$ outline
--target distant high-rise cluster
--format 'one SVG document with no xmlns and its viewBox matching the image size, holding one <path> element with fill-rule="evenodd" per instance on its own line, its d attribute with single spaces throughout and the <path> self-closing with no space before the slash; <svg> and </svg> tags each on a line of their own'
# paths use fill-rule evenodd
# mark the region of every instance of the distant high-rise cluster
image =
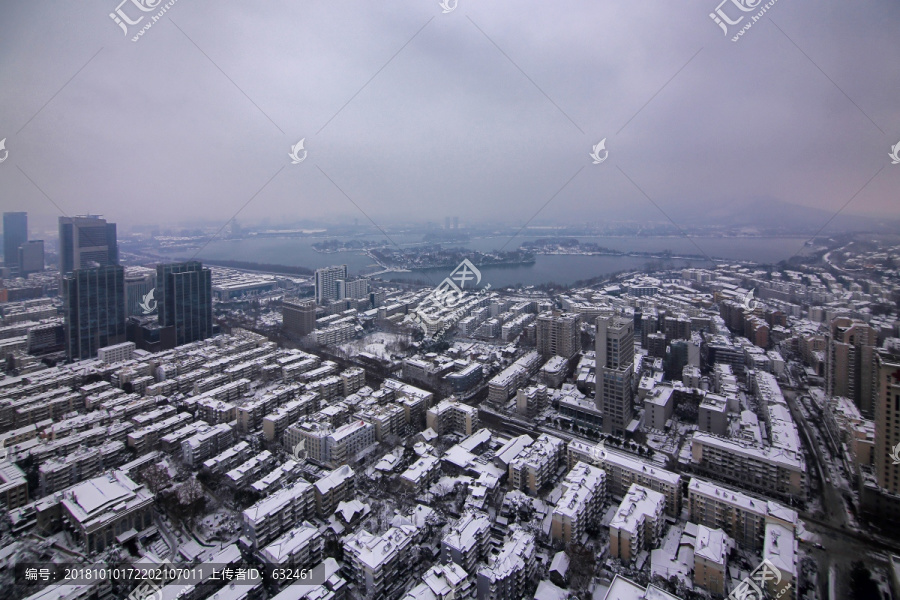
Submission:
<svg viewBox="0 0 900 600">
<path fill-rule="evenodd" d="M 28 240 L 28 231 L 27 212 L 7 212 L 3 214 L 4 254 L 4 267 L 9 269 L 11 273 L 22 277 L 26 277 L 31 274 L 40 272 L 44 270 L 44 240 Z"/>
<path fill-rule="evenodd" d="M 370 283 L 368 278 L 349 278 L 347 265 L 342 265 L 322 268 L 315 271 L 315 297 L 317 304 L 326 305 L 335 301 L 344 300 L 358 300 L 368 298 L 370 291 Z"/>
<path fill-rule="evenodd" d="M 118 247 L 115 225 L 98 216 L 59 217 L 59 251 L 61 286 L 60 293 L 64 301 L 67 360 L 75 361 L 95 358 L 99 349 L 129 340 L 157 348 L 171 348 L 212 337 L 213 327 L 211 272 L 196 261 L 158 265 L 156 270 L 140 267 L 125 268 L 118 265 Z M 29 242 L 19 246 L 19 254 L 24 258 L 33 257 L 37 250 L 32 251 Z M 143 318 L 155 314 L 155 324 Z M 25 260 L 20 260 L 23 265 L 32 264 Z"/>
</svg>

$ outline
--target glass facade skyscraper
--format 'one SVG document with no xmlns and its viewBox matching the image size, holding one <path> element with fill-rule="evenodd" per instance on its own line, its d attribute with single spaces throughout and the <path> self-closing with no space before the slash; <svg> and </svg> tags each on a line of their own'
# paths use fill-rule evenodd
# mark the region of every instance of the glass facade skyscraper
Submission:
<svg viewBox="0 0 900 600">
<path fill-rule="evenodd" d="M 66 348 L 68 361 L 74 361 L 95 358 L 99 348 L 126 341 L 126 314 L 124 284 L 124 267 L 112 265 L 90 269 L 79 269 L 65 275 L 62 280 L 65 317 Z"/>
<path fill-rule="evenodd" d="M 18 268 L 19 246 L 26 242 L 28 238 L 27 213 L 23 212 L 5 212 L 3 215 L 3 228 L 4 240 L 3 245 L 5 266 Z"/>
<path fill-rule="evenodd" d="M 198 261 L 157 265 L 156 297 L 158 304 L 158 316 L 161 329 L 160 333 L 163 347 L 169 348 L 212 337 L 212 305 L 211 272 Z"/>
<path fill-rule="evenodd" d="M 62 275 L 80 269 L 119 264 L 118 253 L 116 224 L 108 222 L 98 216 L 88 215 L 72 217 L 59 217 L 59 249 L 60 271 Z"/>
</svg>

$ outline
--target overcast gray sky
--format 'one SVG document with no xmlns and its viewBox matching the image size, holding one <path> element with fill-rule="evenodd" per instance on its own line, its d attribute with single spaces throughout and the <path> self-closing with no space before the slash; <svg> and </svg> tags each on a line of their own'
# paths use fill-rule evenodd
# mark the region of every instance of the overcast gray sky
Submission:
<svg viewBox="0 0 900 600">
<path fill-rule="evenodd" d="M 591 222 L 607 218 L 662 219 L 635 183 L 676 220 L 690 206 L 753 205 L 752 198 L 766 197 L 836 211 L 881 169 L 845 212 L 900 217 L 900 165 L 892 165 L 887 153 L 900 139 L 900 4 L 887 0 L 860 2 L 780 0 L 734 44 L 709 17 L 718 0 L 644 1 L 564 0 L 550 3 L 458 0 L 458 8 L 444 15 L 437 0 L 377 2 L 321 0 L 237 2 L 230 0 L 179 0 L 135 43 L 130 39 L 157 11 L 142 13 L 130 0 L 120 7 L 131 19 L 146 15 L 126 36 L 110 17 L 119 0 L 83 0 L 79 2 L 3 2 L 0 7 L 0 130 L 10 157 L 0 165 L 0 202 L 3 210 L 28 210 L 34 221 L 60 214 L 35 186 L 39 187 L 68 214 L 98 212 L 121 224 L 168 223 L 203 217 L 224 222 L 257 194 L 238 219 L 247 223 L 266 217 L 275 223 L 307 218 L 363 217 L 336 184 L 379 224 L 457 215 L 463 223 L 492 218 L 521 225 L 562 188 L 535 222 Z M 604 137 L 610 158 L 600 165 L 591 164 L 590 148 Z M 287 152 L 304 137 L 307 160 L 293 165 Z M 741 14 L 730 2 L 722 9 L 734 17 Z"/>
</svg>

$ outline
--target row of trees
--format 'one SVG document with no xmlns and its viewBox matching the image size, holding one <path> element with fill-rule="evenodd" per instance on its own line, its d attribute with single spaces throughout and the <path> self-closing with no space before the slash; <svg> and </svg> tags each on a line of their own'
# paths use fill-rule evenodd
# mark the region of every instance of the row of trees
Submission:
<svg viewBox="0 0 900 600">
<path fill-rule="evenodd" d="M 649 458 L 654 455 L 654 450 L 632 441 L 600 433 L 595 429 L 590 427 L 582 426 L 558 419 L 554 419 L 553 423 L 556 428 L 562 430 L 567 429 L 576 434 L 581 435 L 589 439 L 595 439 L 604 443 L 637 453 L 642 456 L 646 454 Z"/>
</svg>

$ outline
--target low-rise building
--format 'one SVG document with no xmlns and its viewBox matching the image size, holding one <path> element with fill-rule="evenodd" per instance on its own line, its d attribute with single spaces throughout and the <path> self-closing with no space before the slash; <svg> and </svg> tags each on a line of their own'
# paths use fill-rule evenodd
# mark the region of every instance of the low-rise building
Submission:
<svg viewBox="0 0 900 600">
<path fill-rule="evenodd" d="M 483 513 L 467 512 L 456 522 L 444 536 L 441 543 L 441 560 L 445 563 L 452 562 L 461 567 L 467 572 L 472 573 L 476 563 L 482 558 L 486 556 L 489 550 L 491 523 L 490 518 Z"/>
<path fill-rule="evenodd" d="M 301 569 L 311 569 L 321 563 L 323 555 L 324 540 L 317 528 L 307 522 L 291 529 L 260 550 L 259 555 L 270 567 Z"/>
<path fill-rule="evenodd" d="M 232 469 L 226 472 L 224 480 L 226 484 L 235 489 L 247 486 L 253 481 L 260 477 L 271 465 L 274 459 L 273 455 L 268 450 L 264 450 L 241 463 Z"/>
<path fill-rule="evenodd" d="M 652 549 L 661 535 L 664 526 L 665 498 L 662 494 L 633 483 L 609 525 L 610 555 L 621 560 L 625 563 L 631 563 L 641 551 Z"/>
<path fill-rule="evenodd" d="M 358 454 L 375 443 L 375 429 L 372 424 L 359 420 L 334 429 L 329 423 L 313 422 L 305 422 L 290 426 L 284 432 L 284 446 L 293 449 L 302 441 L 306 458 L 316 463 L 332 469 L 355 462 Z"/>
<path fill-rule="evenodd" d="M 459 402 L 451 397 L 441 402 L 427 411 L 426 416 L 426 426 L 432 429 L 440 435 L 453 432 L 468 436 L 473 434 L 480 426 L 477 408 Z"/>
<path fill-rule="evenodd" d="M 697 478 L 692 478 L 688 486 L 690 517 L 691 521 L 710 528 L 720 528 L 733 539 L 740 547 L 757 552 L 763 548 L 765 528 L 770 523 L 781 525 L 793 531 L 798 523 L 798 515 L 796 511 L 772 501 L 756 498 L 735 490 Z"/>
<path fill-rule="evenodd" d="M 694 585 L 701 587 L 718 596 L 724 596 L 727 590 L 726 586 L 727 580 L 727 557 L 734 545 L 733 541 L 722 529 L 712 529 L 700 524 L 697 528 L 697 533 L 694 550 Z"/>
<path fill-rule="evenodd" d="M 533 417 L 543 411 L 547 405 L 547 386 L 542 384 L 535 386 L 530 386 L 526 388 L 520 388 L 516 394 L 516 409 L 518 414 L 524 417 Z"/>
<path fill-rule="evenodd" d="M 293 460 L 289 460 L 284 463 L 250 485 L 250 488 L 261 496 L 265 496 L 279 487 L 291 482 L 301 475 L 301 464 Z"/>
<path fill-rule="evenodd" d="M 529 494 L 536 495 L 543 486 L 551 481 L 561 463 L 564 458 L 565 445 L 562 440 L 542 433 L 537 440 L 518 455 L 509 465 L 509 480 L 512 488 L 524 490 Z"/>
<path fill-rule="evenodd" d="M 369 600 L 397 597 L 406 584 L 412 565 L 408 559 L 416 531 L 414 527 L 406 525 L 392 527 L 380 536 L 373 535 L 364 529 L 346 538 L 343 543 L 344 555 L 344 572 L 348 581 L 355 586 L 359 597 Z"/>
<path fill-rule="evenodd" d="M 727 401 L 724 397 L 712 394 L 707 394 L 699 405 L 698 424 L 699 431 L 722 436 L 726 435 L 728 424 L 728 415 Z"/>
<path fill-rule="evenodd" d="M 605 448 L 600 452 L 596 451 L 597 446 L 574 439 L 567 445 L 569 468 L 579 461 L 595 464 L 607 473 L 607 487 L 609 496 L 623 498 L 633 483 L 663 494 L 666 498 L 666 514 L 677 518 L 680 514 L 682 503 L 682 493 L 681 476 L 631 455 Z"/>
<path fill-rule="evenodd" d="M 354 490 L 354 471 L 347 464 L 332 471 L 327 475 L 315 482 L 314 487 L 316 507 L 316 512 L 320 518 L 325 518 L 334 513 L 339 502 L 352 498 Z"/>
<path fill-rule="evenodd" d="M 473 579 L 464 569 L 453 563 L 447 564 L 436 564 L 424 573 L 419 584 L 413 587 L 401 600 L 470 600 L 474 598 L 475 590 Z"/>
<path fill-rule="evenodd" d="M 675 403 L 673 397 L 673 388 L 668 386 L 655 386 L 644 399 L 644 425 L 649 428 L 661 431 L 665 430 L 666 424 L 674 412 Z"/>
<path fill-rule="evenodd" d="M 232 444 L 233 434 L 231 426 L 226 423 L 221 423 L 214 426 L 208 426 L 181 442 L 182 454 L 182 459 L 188 467 L 199 467 L 204 461 Z"/>
<path fill-rule="evenodd" d="M 521 529 L 514 529 L 497 554 L 492 554 L 487 563 L 477 571 L 476 587 L 478 600 L 519 600 L 525 597 L 525 591 L 535 572 L 536 566 L 536 547 L 534 535 Z"/>
<path fill-rule="evenodd" d="M 21 507 L 28 504 L 28 484 L 24 473 L 18 466 L 11 462 L 5 460 L 0 462 L 0 502 L 4 503 L 0 505 L 0 509 L 11 510 Z"/>
<path fill-rule="evenodd" d="M 562 484 L 563 494 L 557 502 L 552 514 L 551 535 L 554 539 L 563 540 L 566 544 L 579 542 L 589 526 L 598 524 L 606 501 L 606 474 L 602 469 L 583 462 L 579 462 L 569 471 Z"/>
<path fill-rule="evenodd" d="M 681 600 L 681 599 L 652 584 L 645 587 L 638 584 L 619 574 L 616 574 L 603 600 L 637 600 L 641 599 L 664 600 Z"/>
<path fill-rule="evenodd" d="M 251 506 L 242 513 L 243 531 L 255 548 L 264 547 L 295 525 L 312 517 L 315 510 L 315 500 L 313 486 L 308 482 L 300 480 L 285 488 L 275 492 Z"/>
<path fill-rule="evenodd" d="M 777 523 L 769 523 L 766 527 L 764 538 L 763 553 L 763 559 L 776 568 L 781 576 L 777 582 L 775 577 L 771 577 L 766 580 L 767 590 L 770 596 L 792 600 L 795 596 L 796 585 L 798 574 L 798 543 L 793 528 L 789 528 Z"/>
<path fill-rule="evenodd" d="M 692 439 L 691 465 L 698 473 L 764 494 L 786 499 L 806 499 L 806 461 L 798 447 L 792 453 L 774 445 L 761 447 L 742 439 L 731 439 L 700 432 L 696 432 Z"/>
<path fill-rule="evenodd" d="M 504 403 L 532 376 L 537 372 L 541 365 L 541 355 L 535 351 L 530 351 L 511 365 L 493 377 L 488 384 L 489 393 L 488 400 L 496 404 Z"/>
<path fill-rule="evenodd" d="M 142 486 L 137 484 L 121 471 L 113 471 L 106 474 L 83 482 L 66 490 L 62 495 L 63 520 L 71 529 L 76 539 L 82 542 L 88 553 L 99 552 L 115 543 L 117 535 L 130 530 L 141 531 L 152 524 L 153 495 Z"/>
<path fill-rule="evenodd" d="M 436 457 L 429 454 L 422 456 L 400 475 L 400 483 L 407 489 L 414 493 L 418 493 L 424 490 L 429 484 L 435 480 L 440 473 L 440 460 Z"/>
<path fill-rule="evenodd" d="M 406 412 L 401 404 L 393 404 L 371 406 L 358 411 L 356 414 L 359 418 L 372 424 L 375 429 L 375 437 L 377 441 L 382 441 L 389 436 L 397 436 L 401 435 L 407 422 L 406 417 Z"/>
</svg>

